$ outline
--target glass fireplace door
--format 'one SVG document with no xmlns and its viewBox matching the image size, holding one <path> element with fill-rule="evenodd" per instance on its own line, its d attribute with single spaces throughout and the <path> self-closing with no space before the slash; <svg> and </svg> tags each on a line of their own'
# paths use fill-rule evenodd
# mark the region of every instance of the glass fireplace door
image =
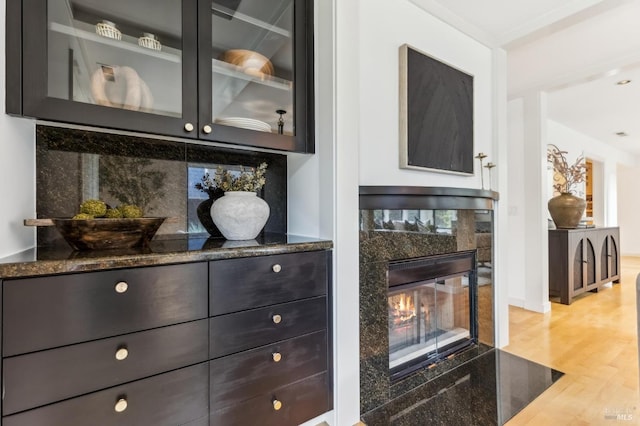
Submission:
<svg viewBox="0 0 640 426">
<path fill-rule="evenodd" d="M 448 355 L 461 346 L 466 346 L 472 337 L 472 321 L 469 273 L 463 273 L 441 278 L 432 279 L 390 288 L 388 296 L 389 324 L 389 366 L 392 371 L 416 364 L 421 366 L 432 363 Z"/>
</svg>

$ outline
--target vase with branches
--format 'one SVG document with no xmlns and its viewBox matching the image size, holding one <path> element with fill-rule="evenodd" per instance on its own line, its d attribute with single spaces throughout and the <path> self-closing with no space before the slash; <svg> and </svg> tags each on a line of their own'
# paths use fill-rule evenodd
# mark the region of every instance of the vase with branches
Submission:
<svg viewBox="0 0 640 426">
<path fill-rule="evenodd" d="M 586 205 L 586 201 L 579 197 L 573 195 L 577 185 L 585 181 L 587 169 L 583 155 L 579 155 L 571 165 L 566 158 L 567 151 L 562 151 L 555 145 L 549 143 L 547 151 L 547 161 L 552 164 L 554 171 L 554 180 L 553 187 L 559 194 L 550 199 L 548 203 L 548 208 L 551 216 L 557 228 L 576 228 L 582 218 Z"/>
</svg>

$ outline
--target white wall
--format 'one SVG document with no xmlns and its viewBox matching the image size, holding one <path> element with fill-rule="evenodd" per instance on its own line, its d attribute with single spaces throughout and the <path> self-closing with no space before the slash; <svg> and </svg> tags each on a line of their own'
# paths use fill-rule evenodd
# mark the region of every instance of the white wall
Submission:
<svg viewBox="0 0 640 426">
<path fill-rule="evenodd" d="M 638 220 L 640 208 L 640 198 L 638 195 L 638 186 L 640 182 L 640 167 L 620 164 L 617 169 L 617 187 L 619 196 L 618 205 L 618 221 L 620 228 L 620 251 L 623 255 L 636 256 L 640 256 L 640 220 Z"/>
<path fill-rule="evenodd" d="M 479 165 L 474 162 L 475 176 L 470 177 L 448 174 L 399 169 L 399 82 L 399 47 L 406 43 L 438 59 L 474 76 L 474 153 L 483 152 L 488 154 L 485 164 L 490 161 L 497 163 L 492 147 L 493 138 L 492 127 L 492 50 L 479 43 L 429 14 L 409 1 L 394 1 L 392 8 L 387 0 L 361 0 L 360 63 L 360 185 L 403 185 L 481 188 Z M 495 178 L 493 188 L 497 188 Z"/>
<path fill-rule="evenodd" d="M 35 245 L 35 229 L 23 226 L 23 219 L 35 216 L 35 127 L 32 121 L 10 117 L 5 114 L 5 33 L 4 28 L 6 5 L 6 0 L 0 0 L 0 20 L 3 24 L 0 33 L 0 98 L 1 102 L 0 109 L 0 193 L 2 200 L 0 211 L 0 258 L 18 252 Z"/>
<path fill-rule="evenodd" d="M 507 257 L 509 268 L 507 273 L 509 286 L 509 304 L 520 307 L 524 307 L 525 294 L 523 272 L 525 268 L 525 225 L 526 191 L 522 190 L 525 182 L 524 169 L 522 162 L 524 158 L 524 124 L 523 120 L 524 108 L 523 98 L 519 98 L 508 102 L 508 160 L 509 166 L 508 173 L 509 201 L 508 212 L 509 216 L 508 231 L 509 239 L 505 243 L 509 247 Z"/>
</svg>

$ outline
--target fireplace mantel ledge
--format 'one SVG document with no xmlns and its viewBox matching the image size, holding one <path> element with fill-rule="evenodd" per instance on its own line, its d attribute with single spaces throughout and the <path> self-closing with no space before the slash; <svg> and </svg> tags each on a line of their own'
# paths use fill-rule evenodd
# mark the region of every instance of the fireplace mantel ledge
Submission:
<svg viewBox="0 0 640 426">
<path fill-rule="evenodd" d="M 359 199 L 360 209 L 484 209 L 493 210 L 494 202 L 499 200 L 499 192 L 481 189 L 465 188 L 406 186 L 359 186 Z"/>
</svg>

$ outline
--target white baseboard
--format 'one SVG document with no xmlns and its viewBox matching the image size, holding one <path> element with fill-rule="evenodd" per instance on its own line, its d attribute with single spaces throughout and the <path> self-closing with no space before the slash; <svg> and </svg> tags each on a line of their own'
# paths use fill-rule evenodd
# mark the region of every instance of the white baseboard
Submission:
<svg viewBox="0 0 640 426">
<path fill-rule="evenodd" d="M 524 308 L 525 303 L 524 300 L 525 299 L 516 298 L 512 298 L 510 297 L 508 301 L 509 305 L 514 306 L 520 308 Z"/>
</svg>

